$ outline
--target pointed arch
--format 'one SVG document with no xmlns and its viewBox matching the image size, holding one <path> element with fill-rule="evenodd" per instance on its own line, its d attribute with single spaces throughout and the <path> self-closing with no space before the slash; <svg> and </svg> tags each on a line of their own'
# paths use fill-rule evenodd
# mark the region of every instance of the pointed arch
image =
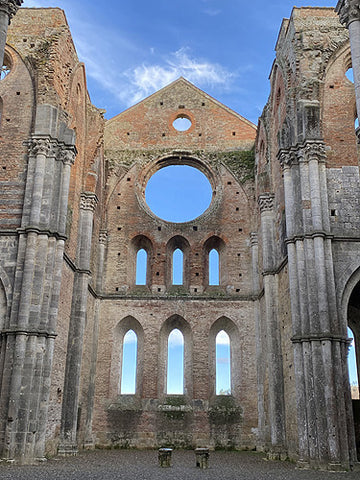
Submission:
<svg viewBox="0 0 360 480">
<path fill-rule="evenodd" d="M 205 286 L 225 286 L 227 282 L 226 271 L 225 258 L 225 254 L 226 246 L 224 241 L 220 237 L 216 236 L 212 236 L 208 238 L 204 244 L 203 251 L 203 261 L 204 283 Z M 211 262 L 210 255 L 212 251 L 217 251 L 217 257 L 215 258 L 215 262 Z M 212 281 L 212 275 L 216 276 L 217 282 Z M 213 271 L 217 268 L 217 272 Z"/>
<path fill-rule="evenodd" d="M 130 253 L 131 257 L 130 266 L 130 276 L 129 280 L 131 285 L 145 285 L 150 287 L 152 282 L 152 276 L 151 259 L 153 252 L 153 246 L 151 240 L 147 237 L 143 235 L 138 235 L 132 239 L 130 243 Z"/>
<path fill-rule="evenodd" d="M 116 326 L 113 333 L 113 341 L 110 376 L 110 397 L 114 398 L 122 394 L 129 394 L 141 396 L 143 376 L 143 362 L 144 334 L 143 329 L 138 320 L 131 316 L 127 316 L 120 321 Z M 136 353 L 134 346 L 127 352 L 126 342 L 136 338 Z M 129 377 L 126 379 L 123 378 L 127 366 L 131 371 Z M 130 386 L 132 387 L 125 386 L 125 380 L 128 386 L 131 379 L 131 375 L 135 377 Z M 128 332 L 133 332 L 130 337 Z M 130 364 L 131 361 L 136 364 Z"/>
<path fill-rule="evenodd" d="M 159 369 L 159 381 L 158 385 L 159 389 L 159 398 L 163 398 L 165 395 L 178 394 L 182 394 L 191 398 L 192 396 L 193 386 L 192 363 L 193 363 L 192 334 L 191 328 L 188 322 L 182 317 L 178 315 L 173 315 L 166 320 L 163 324 L 160 331 L 160 346 Z M 178 345 L 181 344 L 181 339 L 183 339 L 183 352 L 178 351 L 178 358 L 174 361 L 179 365 L 181 362 L 181 355 L 183 359 L 183 367 L 182 392 L 179 389 L 175 392 L 168 391 L 169 355 L 169 341 L 170 335 L 177 330 L 175 339 Z M 178 386 L 182 382 L 177 382 Z"/>
<path fill-rule="evenodd" d="M 189 288 L 190 250 L 190 245 L 186 238 L 181 236 L 173 236 L 168 242 L 166 248 L 166 284 L 168 289 L 173 285 L 181 285 L 185 288 Z M 174 273 L 176 278 L 176 270 L 181 270 L 180 266 L 173 263 L 176 258 L 176 256 L 174 260 L 174 253 L 178 250 L 182 251 L 182 255 L 179 255 L 180 259 L 182 258 L 182 270 L 178 276 L 182 276 L 182 283 L 174 283 Z"/>
<path fill-rule="evenodd" d="M 234 396 L 238 396 L 240 392 L 241 368 L 240 338 L 238 328 L 233 321 L 226 317 L 220 317 L 211 326 L 209 334 L 209 347 L 210 385 L 210 398 L 220 394 L 230 394 Z M 219 358 L 221 353 L 223 361 L 229 363 L 221 371 Z M 222 343 L 226 346 L 226 339 L 228 339 L 228 347 L 217 350 L 217 345 Z M 219 378 L 219 375 L 230 375 L 230 379 Z M 222 388 L 225 392 L 219 392 Z"/>
</svg>

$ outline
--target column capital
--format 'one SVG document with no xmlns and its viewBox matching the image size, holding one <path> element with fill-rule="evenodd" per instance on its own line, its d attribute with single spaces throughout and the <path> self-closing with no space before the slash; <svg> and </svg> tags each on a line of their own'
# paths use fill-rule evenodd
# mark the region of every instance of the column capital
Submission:
<svg viewBox="0 0 360 480">
<path fill-rule="evenodd" d="M 30 140 L 30 153 L 32 156 L 43 155 L 48 156 L 51 150 L 53 145 L 52 144 L 49 137 L 35 137 Z"/>
<path fill-rule="evenodd" d="M 298 164 L 298 161 L 295 150 L 292 148 L 290 149 L 280 149 L 278 152 L 277 157 L 279 161 L 281 166 L 283 169 L 287 168 L 291 168 L 293 165 Z"/>
<path fill-rule="evenodd" d="M 80 209 L 89 211 L 94 212 L 95 209 L 98 202 L 98 200 L 97 196 L 93 193 L 87 192 L 85 192 L 81 194 L 80 207 Z"/>
<path fill-rule="evenodd" d="M 297 154 L 299 161 L 307 162 L 314 159 L 321 163 L 325 163 L 326 159 L 326 155 L 325 144 L 322 142 L 318 142 L 308 141 L 299 147 Z"/>
<path fill-rule="evenodd" d="M 69 147 L 64 147 L 60 149 L 58 157 L 65 165 L 73 165 L 76 157 L 77 151 L 75 146 L 71 146 Z"/>
<path fill-rule="evenodd" d="M 106 245 L 108 236 L 108 234 L 107 230 L 100 230 L 99 235 L 99 243 L 105 245 Z"/>
<path fill-rule="evenodd" d="M 360 21 L 360 5 L 358 0 L 339 0 L 336 6 L 335 10 L 339 15 L 340 22 L 347 27 L 354 21 Z"/>
<path fill-rule="evenodd" d="M 274 199 L 275 195 L 272 193 L 264 193 L 264 194 L 258 196 L 258 202 L 260 210 L 261 213 L 271 211 L 273 210 L 274 203 Z"/>
<path fill-rule="evenodd" d="M 253 247 L 257 245 L 258 245 L 258 236 L 257 232 L 251 232 L 250 235 L 250 246 Z"/>
<path fill-rule="evenodd" d="M 23 2 L 23 0 L 0 0 L 0 12 L 4 12 L 9 18 L 9 23 L 14 15 L 16 14 L 19 8 Z"/>
</svg>

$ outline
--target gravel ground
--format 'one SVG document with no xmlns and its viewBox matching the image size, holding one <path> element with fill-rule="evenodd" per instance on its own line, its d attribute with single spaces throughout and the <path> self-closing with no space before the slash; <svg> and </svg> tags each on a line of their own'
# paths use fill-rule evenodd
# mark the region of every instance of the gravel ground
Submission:
<svg viewBox="0 0 360 480">
<path fill-rule="evenodd" d="M 30 480 L 129 480 L 133 479 L 140 480 L 164 479 L 169 480 L 260 480 L 335 480 L 340 479 L 347 480 L 360 480 L 360 471 L 346 473 L 342 472 L 324 472 L 305 470 L 297 470 L 294 464 L 289 462 L 267 461 L 262 454 L 250 452 L 224 452 L 218 451 L 210 453 L 209 469 L 203 470 L 196 468 L 194 451 L 173 450 L 171 468 L 159 468 L 157 458 L 157 451 L 145 451 L 125 450 L 99 451 L 85 452 L 76 457 L 55 458 L 36 466 L 0 465 L 0 479 Z"/>
</svg>

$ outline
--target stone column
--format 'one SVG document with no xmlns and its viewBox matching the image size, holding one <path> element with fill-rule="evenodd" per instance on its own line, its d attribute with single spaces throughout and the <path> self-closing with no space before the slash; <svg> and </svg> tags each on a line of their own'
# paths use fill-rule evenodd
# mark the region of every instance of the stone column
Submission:
<svg viewBox="0 0 360 480">
<path fill-rule="evenodd" d="M 278 289 L 275 268 L 276 255 L 274 237 L 274 213 L 273 209 L 274 195 L 267 192 L 266 194 L 260 195 L 258 200 L 261 214 L 261 224 L 263 255 L 263 270 L 266 318 L 267 344 L 267 359 L 269 379 L 269 413 L 271 433 L 271 447 L 270 456 L 273 458 L 278 458 L 284 453 L 285 443 L 285 418 L 284 395 L 283 365 L 281 344 L 280 327 L 278 323 Z"/>
<path fill-rule="evenodd" d="M 3 67 L 4 53 L 6 42 L 8 26 L 10 23 L 11 19 L 16 13 L 19 8 L 23 2 L 23 0 L 0 0 L 0 67 Z"/>
<path fill-rule="evenodd" d="M 95 388 L 96 374 L 99 328 L 100 298 L 96 298 L 95 303 L 93 325 L 92 350 L 89 385 L 87 397 L 87 406 L 85 426 L 85 448 L 90 449 L 95 448 L 94 440 L 92 434 L 92 429 L 93 411 L 95 396 Z M 103 283 L 104 266 L 108 235 L 106 230 L 102 230 L 100 233 L 98 247 L 98 267 L 95 287 L 97 296 L 102 293 Z"/>
<path fill-rule="evenodd" d="M 360 120 L 360 5 L 358 0 L 341 0 L 337 3 L 335 11 L 339 14 L 340 22 L 346 26 L 349 31 L 351 51 L 354 81 L 357 111 Z"/>
<path fill-rule="evenodd" d="M 287 240 L 293 333 L 293 337 L 299 436 L 299 464 L 303 466 L 310 464 L 315 467 L 348 468 L 350 463 L 354 461 L 353 433 L 349 430 L 348 413 L 349 409 L 345 387 L 346 371 L 346 331 L 339 323 L 337 311 L 328 204 L 326 179 L 325 146 L 321 140 L 306 140 L 300 145 L 279 151 L 278 157 L 283 167 L 287 226 Z"/>
<path fill-rule="evenodd" d="M 59 455 L 74 455 L 78 453 L 77 438 L 78 405 L 80 386 L 80 380 L 83 345 L 87 305 L 88 288 L 90 277 L 90 263 L 92 232 L 93 216 L 97 201 L 96 195 L 92 193 L 83 193 L 81 196 L 78 241 L 77 260 L 77 269 L 75 273 L 72 301 L 71 315 L 69 328 L 64 390 L 61 425 L 61 435 L 59 449 Z"/>
<path fill-rule="evenodd" d="M 64 179 L 63 169 L 69 168 L 75 157 L 76 151 L 74 145 L 67 145 L 48 134 L 43 135 L 37 134 L 29 142 L 29 154 L 22 224 L 19 234 L 18 253 L 10 318 L 7 327 L 1 332 L 5 343 L 4 363 L 0 397 L 1 427 L 1 454 L 4 459 L 23 463 L 31 463 L 37 458 L 43 458 L 45 451 L 45 437 L 54 343 L 65 237 L 58 222 L 58 213 L 61 208 L 58 195 L 53 194 L 64 188 L 68 191 L 68 185 Z M 68 167 L 61 161 L 64 151 L 68 159 Z M 50 214 L 50 204 L 54 215 Z"/>
<path fill-rule="evenodd" d="M 256 335 L 257 378 L 258 388 L 258 423 L 257 448 L 262 451 L 265 447 L 266 441 L 265 429 L 266 425 L 265 412 L 265 397 L 264 393 L 265 383 L 266 355 L 266 349 L 264 345 L 264 339 L 266 335 L 265 328 L 262 321 L 259 301 L 260 289 L 258 242 L 258 234 L 254 232 L 250 234 L 250 242 L 252 261 L 252 283 L 254 299 L 254 312 Z"/>
</svg>

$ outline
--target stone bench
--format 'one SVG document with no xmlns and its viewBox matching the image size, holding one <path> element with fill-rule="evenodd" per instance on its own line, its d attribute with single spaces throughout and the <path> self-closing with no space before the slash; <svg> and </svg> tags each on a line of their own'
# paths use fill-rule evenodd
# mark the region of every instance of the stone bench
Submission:
<svg viewBox="0 0 360 480">
<path fill-rule="evenodd" d="M 196 461 L 196 467 L 203 469 L 207 469 L 208 468 L 209 454 L 209 448 L 197 448 L 195 449 Z"/>
<path fill-rule="evenodd" d="M 161 448 L 158 450 L 158 454 L 159 466 L 162 467 L 171 467 L 171 460 L 172 448 Z"/>
</svg>

